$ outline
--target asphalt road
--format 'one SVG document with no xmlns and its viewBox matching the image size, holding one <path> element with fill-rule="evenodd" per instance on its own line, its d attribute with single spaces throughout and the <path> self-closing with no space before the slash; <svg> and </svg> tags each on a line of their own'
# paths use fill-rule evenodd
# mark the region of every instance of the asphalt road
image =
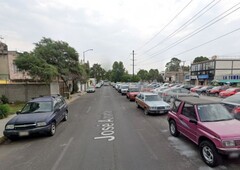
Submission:
<svg viewBox="0 0 240 170">
<path fill-rule="evenodd" d="M 135 102 L 129 102 L 124 95 L 122 96 L 110 86 L 103 86 L 94 93 L 85 95 L 80 98 L 69 105 L 70 114 L 68 121 L 58 125 L 56 135 L 52 137 L 41 136 L 25 138 L 17 141 L 7 141 L 0 146 L 0 170 L 26 170 L 30 169 L 43 170 L 134 170 L 175 170 L 198 169 L 200 170 L 211 169 L 203 163 L 198 152 L 198 147 L 181 135 L 179 138 L 170 137 L 166 115 L 159 116 L 146 116 L 141 109 L 137 109 Z M 224 164 L 215 169 L 239 169 L 240 165 L 240 158 L 230 159 L 226 158 Z"/>
</svg>

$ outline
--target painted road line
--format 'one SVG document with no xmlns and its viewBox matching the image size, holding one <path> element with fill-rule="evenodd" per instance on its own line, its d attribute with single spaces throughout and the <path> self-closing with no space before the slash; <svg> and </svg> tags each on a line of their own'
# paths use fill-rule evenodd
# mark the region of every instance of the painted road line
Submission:
<svg viewBox="0 0 240 170">
<path fill-rule="evenodd" d="M 90 105 L 86 113 L 89 113 L 91 109 L 91 107 Z"/>
<path fill-rule="evenodd" d="M 67 150 L 71 143 L 73 139 L 73 137 L 71 138 L 70 139 L 66 145 L 66 146 L 57 160 L 54 165 L 51 169 L 52 170 L 57 170 L 60 163 Z"/>
</svg>

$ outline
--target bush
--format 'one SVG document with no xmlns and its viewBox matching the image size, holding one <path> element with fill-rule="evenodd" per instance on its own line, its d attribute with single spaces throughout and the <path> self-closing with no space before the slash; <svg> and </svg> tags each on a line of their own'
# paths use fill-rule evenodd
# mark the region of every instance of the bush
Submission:
<svg viewBox="0 0 240 170">
<path fill-rule="evenodd" d="M 9 105 L 5 104 L 1 104 L 0 107 L 0 119 L 7 117 L 10 110 L 10 109 Z"/>
<path fill-rule="evenodd" d="M 8 98 L 4 95 L 2 95 L 1 98 L 2 103 L 5 104 L 9 103 L 9 102 Z"/>
</svg>

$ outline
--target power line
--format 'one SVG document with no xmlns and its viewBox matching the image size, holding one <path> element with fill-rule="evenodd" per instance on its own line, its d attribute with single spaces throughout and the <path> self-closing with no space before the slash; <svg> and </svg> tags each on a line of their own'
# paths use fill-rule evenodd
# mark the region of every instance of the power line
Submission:
<svg viewBox="0 0 240 170">
<path fill-rule="evenodd" d="M 201 44 L 190 49 L 184 51 L 173 56 L 178 56 L 182 54 L 186 53 L 200 47 L 215 41 L 222 38 L 235 32 L 240 31 L 240 28 L 238 28 L 236 29 L 231 31 L 227 33 L 213 39 Z M 169 58 L 170 57 L 165 57 L 160 60 L 162 61 Z M 156 61 L 154 62 L 149 63 L 149 64 L 156 63 Z"/>
<path fill-rule="evenodd" d="M 154 58 L 156 56 L 165 52 L 181 43 L 192 37 L 200 32 L 201 32 L 207 28 L 221 20 L 234 12 L 240 9 L 240 7 L 237 8 L 225 15 L 224 14 L 231 10 L 235 7 L 239 5 L 240 3 L 237 3 L 237 4 L 227 10 L 216 17 L 200 27 L 195 30 L 191 33 L 178 40 L 165 48 L 164 48 L 158 52 L 150 55 L 150 58 Z M 147 60 L 144 60 L 140 62 L 146 61 Z M 222 16 L 223 15 L 225 16 Z"/>
<path fill-rule="evenodd" d="M 143 53 L 144 54 L 145 54 L 158 46 L 172 37 L 181 31 L 196 20 L 212 8 L 220 2 L 222 0 L 217 1 L 216 3 L 211 6 L 210 5 L 216 0 L 214 0 L 208 4 L 198 12 L 186 22 L 173 32 L 167 36 L 167 37 L 157 44 Z M 205 10 L 206 9 L 208 10 Z M 202 12 L 204 13 L 201 13 Z"/>
<path fill-rule="evenodd" d="M 177 13 L 164 27 L 156 34 L 149 40 L 137 49 L 138 50 L 142 48 L 148 44 L 150 42 L 156 37 L 169 25 L 184 11 L 192 2 L 194 0 L 190 0 L 187 4 L 187 5 L 183 7 L 180 11 L 180 12 Z"/>
<path fill-rule="evenodd" d="M 186 53 L 193 50 L 202 46 L 210 43 L 217 40 L 222 38 L 228 35 L 238 31 L 240 30 L 240 28 L 238 28 L 234 30 L 223 35 L 213 39 L 201 44 L 190 49 L 184 51 L 173 56 L 178 56 L 182 54 Z"/>
</svg>

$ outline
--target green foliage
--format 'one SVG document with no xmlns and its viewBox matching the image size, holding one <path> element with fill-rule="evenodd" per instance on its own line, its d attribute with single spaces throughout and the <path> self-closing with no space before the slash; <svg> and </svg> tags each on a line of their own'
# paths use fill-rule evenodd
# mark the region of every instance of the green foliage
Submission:
<svg viewBox="0 0 240 170">
<path fill-rule="evenodd" d="M 122 81 L 123 77 L 125 73 L 125 69 L 123 64 L 120 60 L 120 62 L 115 61 L 113 64 L 111 74 L 111 81 L 116 82 Z"/>
<path fill-rule="evenodd" d="M 193 62 L 194 63 L 205 61 L 206 61 L 210 60 L 206 57 L 201 56 L 197 57 L 196 57 Z"/>
<path fill-rule="evenodd" d="M 96 78 L 97 82 L 99 82 L 99 81 L 104 79 L 104 76 L 106 72 L 101 66 L 100 64 L 94 64 L 90 69 L 90 77 L 95 78 Z"/>
<path fill-rule="evenodd" d="M 8 98 L 4 95 L 2 95 L 0 99 L 3 104 L 5 104 L 9 103 L 9 102 Z"/>
<path fill-rule="evenodd" d="M 7 104 L 0 104 L 0 119 L 7 117 L 10 110 L 9 105 Z"/>
<path fill-rule="evenodd" d="M 138 71 L 137 76 L 143 81 L 149 80 L 148 79 L 148 72 L 149 71 L 145 70 L 142 69 Z"/>
<path fill-rule="evenodd" d="M 165 65 L 166 69 L 166 71 L 178 71 L 180 67 L 181 60 L 180 60 L 177 58 L 172 58 L 170 62 L 169 62 Z"/>
</svg>

